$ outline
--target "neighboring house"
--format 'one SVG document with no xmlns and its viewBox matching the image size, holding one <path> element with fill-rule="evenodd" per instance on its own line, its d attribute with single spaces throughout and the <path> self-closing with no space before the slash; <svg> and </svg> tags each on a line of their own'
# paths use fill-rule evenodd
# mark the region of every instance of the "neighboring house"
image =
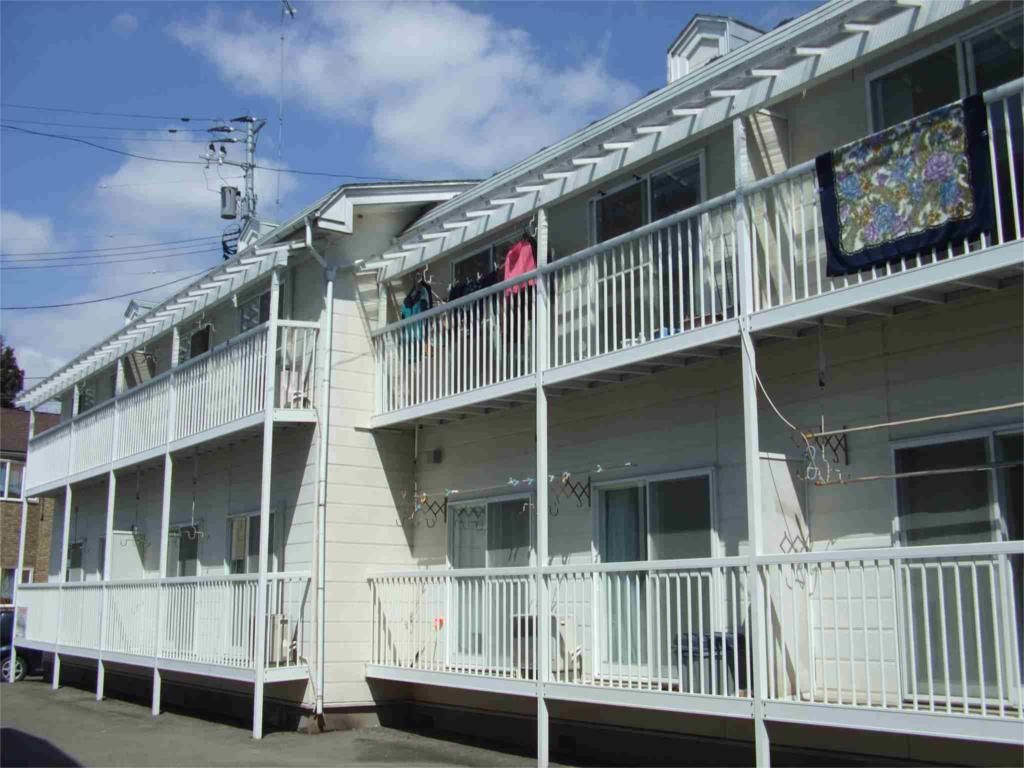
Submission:
<svg viewBox="0 0 1024 768">
<path fill-rule="evenodd" d="M 66 420 L 31 441 L 27 490 L 57 499 L 50 584 L 18 589 L 26 626 L 19 643 L 56 653 L 57 664 L 96 658 L 100 693 L 107 663 L 153 670 L 155 712 L 164 676 L 196 675 L 254 692 L 254 736 L 262 733 L 264 696 L 341 724 L 410 704 L 437 723 L 508 737 L 536 730 L 539 763 L 553 747 L 619 754 L 624 746 L 663 748 L 670 736 L 720 756 L 740 744 L 767 765 L 770 747 L 976 763 L 1019 760 L 1024 723 L 1021 671 L 1022 446 L 1024 387 L 1021 3 L 834 1 L 765 34 L 726 17 L 697 16 L 669 49 L 669 85 L 482 182 L 344 186 L 22 395 L 24 408 L 59 400 Z M 827 271 L 828 240 L 904 232 L 896 213 L 931 233 L 947 215 L 959 237 L 877 253 L 854 246 Z M 840 212 L 822 206 L 815 157 L 911 118 L 926 118 L 834 157 Z M 911 165 L 866 176 L 857 163 L 900 155 Z M 981 209 L 990 188 L 994 218 L 972 231 L 967 212 Z M 975 104 L 937 111 L 974 93 L 983 95 L 978 131 L 968 117 Z M 859 199 L 867 192 L 886 198 L 867 216 Z"/>
<path fill-rule="evenodd" d="M 29 428 L 30 415 L 28 411 L 4 408 L 0 412 L 0 570 L 0 605 L 10 605 L 12 601 L 15 575 L 18 571 L 19 545 L 22 527 L 22 507 L 25 463 L 30 435 Z M 26 532 L 23 566 L 21 570 L 23 583 L 46 581 L 49 563 L 53 505 L 52 499 L 29 498 L 25 508 Z M 36 428 L 39 432 L 58 422 L 56 414 L 39 413 L 36 417 Z"/>
</svg>

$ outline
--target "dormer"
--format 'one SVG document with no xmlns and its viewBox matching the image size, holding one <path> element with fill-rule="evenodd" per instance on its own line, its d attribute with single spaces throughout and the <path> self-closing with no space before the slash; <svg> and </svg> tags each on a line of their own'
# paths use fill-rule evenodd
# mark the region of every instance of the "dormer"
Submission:
<svg viewBox="0 0 1024 768">
<path fill-rule="evenodd" d="M 704 14 L 696 14 L 669 47 L 667 57 L 668 84 L 698 69 L 716 58 L 723 56 L 761 35 L 762 31 L 746 23 L 730 17 Z"/>
</svg>

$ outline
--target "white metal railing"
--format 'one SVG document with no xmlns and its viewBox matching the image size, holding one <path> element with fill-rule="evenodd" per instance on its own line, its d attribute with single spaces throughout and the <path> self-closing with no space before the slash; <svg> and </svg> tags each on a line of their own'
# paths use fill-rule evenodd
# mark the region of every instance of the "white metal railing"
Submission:
<svg viewBox="0 0 1024 768">
<path fill-rule="evenodd" d="M 766 700 L 912 712 L 932 712 L 1022 720 L 1022 677 L 1021 572 L 1024 544 L 1015 542 L 768 555 L 749 557 L 543 567 L 550 619 L 550 682 L 670 693 L 749 698 L 759 669 L 767 675 Z M 536 569 L 521 569 L 426 571 L 369 577 L 372 594 L 372 663 L 377 665 L 535 680 Z M 764 596 L 766 621 L 760 658 L 755 653 L 750 628 L 756 573 Z"/>
<path fill-rule="evenodd" d="M 267 330 L 268 326 L 264 324 L 240 335 L 206 353 L 178 366 L 173 373 L 177 390 L 174 439 L 189 437 L 256 413 L 264 408 Z"/>
<path fill-rule="evenodd" d="M 167 424 L 172 382 L 170 372 L 163 375 L 127 392 L 120 398 L 117 406 L 119 411 L 118 440 L 115 453 L 117 459 L 125 458 L 163 445 L 167 439 Z"/>
<path fill-rule="evenodd" d="M 750 696 L 751 662 L 747 634 L 749 622 L 748 561 L 739 557 L 713 560 L 614 564 L 557 568 L 547 577 L 552 620 L 552 681 L 585 685 L 745 698 Z"/>
<path fill-rule="evenodd" d="M 72 451 L 72 458 L 70 471 L 72 475 L 100 466 L 111 461 L 113 446 L 115 402 L 112 400 L 89 411 L 76 420 L 74 427 L 75 435 Z"/>
<path fill-rule="evenodd" d="M 265 398 L 266 341 L 268 325 L 264 324 L 164 373 L 71 420 L 41 433 L 30 440 L 26 488 L 32 488 L 159 448 L 170 442 L 220 427 L 263 410 Z M 275 404 L 278 409 L 309 409 L 315 406 L 317 323 L 279 320 Z M 172 398 L 175 404 L 170 433 L 168 427 Z"/>
<path fill-rule="evenodd" d="M 536 582 L 531 568 L 509 568 L 488 570 L 459 570 L 371 578 L 372 606 L 371 663 L 425 670 L 458 672 L 483 676 L 536 680 Z"/>
<path fill-rule="evenodd" d="M 51 428 L 32 438 L 30 444 L 31 448 L 23 486 L 27 489 L 65 477 L 68 473 L 74 423 L 67 422 Z"/>
<path fill-rule="evenodd" d="M 758 568 L 765 589 L 766 611 L 772 629 L 767 639 L 768 699 L 888 709 L 1023 718 L 1021 680 L 1020 555 L 985 553 L 992 547 L 975 545 L 959 549 L 965 554 L 934 555 L 935 548 L 901 548 L 856 552 L 779 556 Z"/>
<path fill-rule="evenodd" d="M 276 407 L 282 409 L 303 409 L 312 408 L 314 404 L 318 324 L 314 322 L 307 322 L 280 320 L 278 324 L 279 330 L 279 341 L 277 351 L 277 362 L 278 374 Z"/>
<path fill-rule="evenodd" d="M 131 581 L 24 585 L 18 589 L 17 607 L 24 610 L 24 632 L 15 638 L 52 644 L 73 653 L 75 648 L 152 659 L 172 659 L 177 661 L 249 669 L 256 668 L 256 598 L 259 578 L 255 575 L 155 579 Z M 264 619 L 267 631 L 265 667 L 279 669 L 304 666 L 308 657 L 311 620 L 310 576 L 304 573 L 267 574 L 267 609 Z"/>
<path fill-rule="evenodd" d="M 736 318 L 741 311 L 749 314 L 804 300 L 948 259 L 957 258 L 1024 237 L 1024 172 L 1021 168 L 1024 130 L 1021 101 L 1022 79 L 985 93 L 996 218 L 995 232 L 848 276 L 831 278 L 826 275 L 826 254 L 814 160 L 741 188 L 742 196 L 733 191 L 548 264 L 514 282 L 545 280 L 548 287 L 549 325 L 548 351 L 551 368 L 572 364 Z M 510 294 L 511 281 L 467 296 L 373 332 L 378 392 L 377 414 L 391 413 L 535 373 L 533 322 L 535 293 L 532 289 Z M 753 306 L 739 308 L 737 237 L 749 238 Z M 742 232 L 735 229 L 736 211 L 741 204 L 747 224 Z"/>
<path fill-rule="evenodd" d="M 958 258 L 991 246 L 1019 240 L 1024 236 L 1024 226 L 1021 160 L 1023 124 L 1021 99 L 1022 81 L 1018 80 L 985 93 L 996 230 L 971 241 L 952 243 L 943 250 L 933 249 L 851 275 L 832 277 L 826 276 L 826 250 L 814 162 L 803 163 L 786 172 L 752 185 L 745 195 L 750 232 L 755 312 L 811 298 L 948 259 Z"/>
<path fill-rule="evenodd" d="M 491 287 L 391 325 L 373 333 L 380 412 L 389 412 L 460 394 L 532 374 L 536 369 L 534 334 L 534 272 Z"/>
<path fill-rule="evenodd" d="M 734 219 L 734 194 L 727 194 L 555 262 L 548 277 L 551 314 L 549 351 L 552 367 L 558 367 L 735 318 L 737 314 L 737 270 Z"/>
</svg>

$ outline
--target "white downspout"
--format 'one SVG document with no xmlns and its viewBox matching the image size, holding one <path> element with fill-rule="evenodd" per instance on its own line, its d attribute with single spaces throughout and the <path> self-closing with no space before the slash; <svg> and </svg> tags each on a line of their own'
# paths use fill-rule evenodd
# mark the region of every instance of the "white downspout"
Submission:
<svg viewBox="0 0 1024 768">
<path fill-rule="evenodd" d="M 326 281 L 325 288 L 325 305 L 326 315 L 324 332 L 325 341 L 321 387 L 321 398 L 318 409 L 319 413 L 320 443 L 318 451 L 318 471 L 319 475 L 317 509 L 317 651 L 315 692 L 315 715 L 322 717 L 324 704 L 325 656 L 325 603 L 326 532 L 328 464 L 330 395 L 332 365 L 334 284 L 337 271 L 336 267 L 328 267 L 326 261 L 313 244 L 311 223 L 308 216 L 305 221 L 305 241 L 307 249 L 324 269 Z"/>
</svg>

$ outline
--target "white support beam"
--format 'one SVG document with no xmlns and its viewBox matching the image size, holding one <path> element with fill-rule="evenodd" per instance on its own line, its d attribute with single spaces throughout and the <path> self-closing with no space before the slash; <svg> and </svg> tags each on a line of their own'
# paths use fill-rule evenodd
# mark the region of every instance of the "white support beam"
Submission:
<svg viewBox="0 0 1024 768">
<path fill-rule="evenodd" d="M 517 204 L 520 200 L 519 198 L 495 198 L 488 201 L 490 205 L 495 206 L 513 206 Z"/>
<path fill-rule="evenodd" d="M 266 670 L 267 615 L 270 509 L 271 505 L 275 391 L 276 385 L 278 316 L 280 304 L 280 269 L 275 269 L 272 274 L 268 329 L 268 339 L 265 366 L 263 435 L 261 471 L 259 547 L 258 560 L 258 576 L 256 602 L 255 674 L 253 716 L 253 738 L 259 739 L 263 736 L 264 686 Z"/>
<path fill-rule="evenodd" d="M 715 99 L 735 98 L 739 96 L 743 93 L 743 89 L 710 89 L 707 93 L 710 98 Z"/>
<path fill-rule="evenodd" d="M 671 113 L 677 117 L 689 117 L 698 118 L 706 109 L 702 107 L 700 108 L 672 108 Z"/>
<path fill-rule="evenodd" d="M 59 564 L 60 571 L 58 581 L 62 585 L 67 582 L 69 541 L 73 494 L 71 486 L 68 482 L 65 486 L 63 523 L 62 530 L 61 553 Z M 56 691 L 59 687 L 61 660 L 58 646 L 54 654 L 51 687 Z M 57 627 L 61 627 L 62 621 L 63 597 L 63 588 L 61 587 L 58 592 L 59 598 L 57 616 Z"/>
<path fill-rule="evenodd" d="M 445 232 L 443 233 L 425 233 L 421 235 L 422 239 L 428 240 L 443 239 L 447 238 L 450 234 L 450 232 Z"/>
<path fill-rule="evenodd" d="M 524 185 L 518 185 L 514 187 L 515 192 L 525 194 L 540 192 L 546 189 L 547 185 L 533 184 L 526 184 Z"/>
<path fill-rule="evenodd" d="M 561 171 L 545 172 L 542 176 L 545 180 L 554 181 L 572 177 L 576 175 L 577 171 L 573 170 L 574 171 Z"/>
<path fill-rule="evenodd" d="M 548 452 L 548 403 L 543 381 L 543 371 L 549 366 L 548 351 L 548 280 L 537 280 L 535 295 L 536 307 L 535 359 L 537 363 L 535 377 L 536 413 L 536 519 L 537 541 L 536 564 L 537 617 L 535 627 L 550 628 L 550 607 L 547 596 L 547 582 L 542 569 L 548 565 L 548 517 L 549 513 Z M 549 761 L 549 716 L 544 691 L 548 676 L 551 658 L 550 647 L 550 632 L 539 628 L 537 634 L 537 768 L 547 768 Z M 539 268 L 548 262 L 548 226 L 547 209 L 539 208 L 537 214 L 537 263 Z"/>
<path fill-rule="evenodd" d="M 605 151 L 628 150 L 637 143 L 634 141 L 620 140 L 615 141 L 603 142 L 601 146 Z"/>
<path fill-rule="evenodd" d="M 486 218 L 499 211 L 493 210 L 475 210 L 465 212 L 465 216 L 472 218 Z"/>
<path fill-rule="evenodd" d="M 25 546 L 27 534 L 28 510 L 28 502 L 24 492 L 26 484 L 23 476 L 17 564 L 12 587 L 12 605 L 16 612 L 19 586 L 24 569 L 25 557 Z M 12 627 L 12 638 L 9 651 L 10 655 L 9 676 L 8 682 L 15 683 L 16 665 L 16 649 L 13 640 L 14 631 Z M 29 456 L 31 439 L 34 435 L 35 415 L 35 410 L 30 408 L 29 415 L 28 440 L 26 446 L 26 469 L 29 463 Z"/>
<path fill-rule="evenodd" d="M 793 49 L 793 54 L 798 57 L 804 58 L 811 57 L 819 57 L 825 55 L 829 49 L 824 47 L 802 46 L 798 46 Z"/>
<path fill-rule="evenodd" d="M 870 33 L 876 26 L 872 24 L 848 22 L 843 25 L 843 31 L 849 34 L 863 34 Z"/>
<path fill-rule="evenodd" d="M 471 221 L 456 221 L 454 222 L 446 222 L 442 224 L 443 228 L 450 230 L 464 229 L 470 226 L 475 222 Z M 426 246 L 417 246 L 421 248 Z"/>
<path fill-rule="evenodd" d="M 765 78 L 774 78 L 778 77 L 784 73 L 784 70 L 780 69 L 755 68 L 748 70 L 749 76 L 760 79 Z"/>
<path fill-rule="evenodd" d="M 116 473 L 111 469 L 108 473 L 108 491 L 105 524 L 103 563 L 103 570 L 101 577 L 104 582 L 110 582 L 113 533 L 117 482 Z M 97 675 L 95 696 L 97 701 L 101 701 L 104 697 L 105 677 L 105 666 L 102 653 L 106 643 L 106 628 L 108 623 L 107 618 L 109 608 L 108 601 L 108 590 L 104 587 L 102 593 L 100 619 L 101 623 L 100 634 L 100 656 L 97 661 Z M 117 434 L 116 420 L 118 416 L 115 409 L 114 443 L 116 444 Z"/>
<path fill-rule="evenodd" d="M 596 165 L 602 162 L 605 159 L 602 157 L 581 157 L 577 158 L 572 158 L 571 163 L 576 166 L 583 167 L 592 165 Z"/>
<path fill-rule="evenodd" d="M 635 130 L 637 134 L 642 135 L 662 133 L 670 128 L 670 125 L 651 125 L 647 126 L 638 126 Z"/>
</svg>

